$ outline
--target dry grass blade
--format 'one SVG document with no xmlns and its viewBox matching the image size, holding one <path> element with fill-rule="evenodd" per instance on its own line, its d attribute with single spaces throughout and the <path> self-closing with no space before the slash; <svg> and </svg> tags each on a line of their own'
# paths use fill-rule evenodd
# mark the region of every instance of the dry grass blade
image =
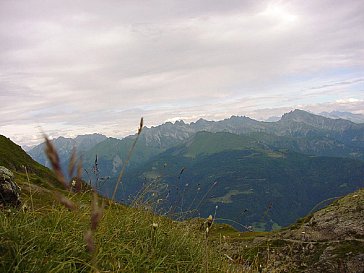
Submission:
<svg viewBox="0 0 364 273">
<path fill-rule="evenodd" d="M 83 171 L 82 164 L 82 159 L 81 157 L 78 161 L 77 166 L 77 178 L 80 179 L 82 178 L 82 169 Z"/>
<path fill-rule="evenodd" d="M 90 230 L 89 230 L 85 233 L 84 238 L 86 245 L 87 252 L 92 253 L 94 253 L 95 249 L 96 249 L 95 244 L 93 237 L 92 231 Z"/>
<path fill-rule="evenodd" d="M 143 116 L 140 121 L 140 124 L 138 130 L 138 134 L 139 136 L 142 130 L 144 121 L 143 123 Z"/>
<path fill-rule="evenodd" d="M 65 189 L 69 189 L 69 186 L 63 174 L 60 166 L 60 162 L 58 154 L 54 146 L 48 138 L 49 137 L 45 136 L 44 135 L 46 147 L 45 148 L 45 152 L 48 158 L 51 163 L 53 169 L 57 179 L 63 186 Z"/>
<path fill-rule="evenodd" d="M 99 272 L 97 269 L 97 247 L 95 241 L 94 235 L 103 215 L 104 203 L 103 201 L 100 207 L 99 202 L 98 195 L 94 190 L 93 195 L 91 207 L 90 228 L 85 234 L 84 236 L 84 240 L 86 244 L 86 248 L 88 253 L 92 254 L 92 260 L 91 262 L 93 267 L 96 269 L 95 272 Z"/>
<path fill-rule="evenodd" d="M 102 217 L 103 213 L 103 205 L 102 203 L 101 208 L 98 203 L 98 196 L 96 192 L 94 192 L 93 195 L 92 207 L 91 214 L 91 231 L 95 231 Z"/>
<path fill-rule="evenodd" d="M 113 194 L 111 198 L 113 201 L 115 198 L 115 197 L 119 184 L 121 184 L 123 175 L 125 171 L 127 165 L 130 160 L 132 154 L 134 150 L 139 137 L 142 131 L 143 127 L 143 116 L 140 121 L 140 124 L 138 130 L 137 137 L 136 137 L 130 150 L 129 151 L 127 158 L 123 165 L 122 169 L 118 177 L 118 179 L 115 186 Z"/>
<path fill-rule="evenodd" d="M 70 157 L 68 168 L 68 173 L 70 178 L 72 178 L 73 175 L 75 170 L 76 164 L 76 148 L 74 147 L 72 151 L 72 153 Z"/>
<path fill-rule="evenodd" d="M 201 199 L 199 203 L 196 208 L 197 209 L 199 209 L 202 204 L 205 200 L 205 199 L 210 192 L 217 183 L 217 181 L 215 181 L 210 188 L 209 188 Z"/>
<path fill-rule="evenodd" d="M 77 208 L 77 206 L 69 199 L 62 194 L 57 192 L 55 194 L 57 200 L 63 205 L 70 210 L 76 210 Z"/>
</svg>

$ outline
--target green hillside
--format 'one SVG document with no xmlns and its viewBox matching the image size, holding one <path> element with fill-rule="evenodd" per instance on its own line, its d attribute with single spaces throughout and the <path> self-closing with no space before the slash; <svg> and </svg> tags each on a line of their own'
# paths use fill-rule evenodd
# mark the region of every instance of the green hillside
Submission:
<svg viewBox="0 0 364 273">
<path fill-rule="evenodd" d="M 42 165 L 34 161 L 28 154 L 23 151 L 21 147 L 17 145 L 8 138 L 0 134 L 0 165 L 5 166 L 13 170 L 23 172 L 25 165 L 31 173 L 32 172 L 40 176 L 45 177 L 51 174 L 49 170 Z"/>
<path fill-rule="evenodd" d="M 153 192 L 157 199 L 161 199 L 161 209 L 168 210 L 170 206 L 178 207 L 177 211 L 191 212 L 193 216 L 206 217 L 215 211 L 215 207 L 218 206 L 217 214 L 221 220 L 231 223 L 237 222 L 245 226 L 251 226 L 256 229 L 263 229 L 267 230 L 290 224 L 308 213 L 317 204 L 324 200 L 347 194 L 364 186 L 364 162 L 357 160 L 343 158 L 311 156 L 285 150 L 273 149 L 250 137 L 233 135 L 228 133 L 199 133 L 186 144 L 170 149 L 154 158 L 135 171 L 129 170 L 125 180 L 125 190 L 119 193 L 119 198 L 124 200 L 127 195 L 132 196 L 150 184 L 149 190 Z M 234 226 L 240 229 L 245 229 L 238 225 Z M 154 192 L 153 187 L 159 189 Z"/>
<path fill-rule="evenodd" d="M 25 168 L 26 168 L 30 182 L 36 185 L 49 186 L 58 186 L 57 183 L 54 183 L 56 180 L 52 172 L 47 168 L 33 160 L 28 154 L 23 151 L 21 147 L 17 145 L 8 138 L 0 134 L 0 166 L 4 166 L 9 169 L 13 171 L 17 179 L 23 182 L 25 182 L 27 179 Z"/>
<path fill-rule="evenodd" d="M 117 175 L 120 170 L 123 163 L 126 159 L 129 151 L 134 141 L 135 137 L 129 137 L 122 140 L 113 138 L 109 138 L 106 140 L 94 146 L 94 147 L 84 154 L 83 159 L 84 165 L 86 169 L 91 169 L 94 163 L 97 154 L 100 173 L 104 176 Z M 158 149 L 153 147 L 149 147 L 143 139 L 140 139 L 137 143 L 132 157 L 129 163 L 130 168 L 141 164 L 160 152 L 162 152 Z"/>
<path fill-rule="evenodd" d="M 187 150 L 184 153 L 185 156 L 194 157 L 205 154 L 203 155 L 213 154 L 229 150 L 240 150 L 245 149 L 254 148 L 259 146 L 256 140 L 248 136 L 241 136 L 234 134 L 224 132 L 214 133 L 214 134 L 206 132 L 198 132 L 191 140 L 187 142 L 185 146 Z"/>
</svg>

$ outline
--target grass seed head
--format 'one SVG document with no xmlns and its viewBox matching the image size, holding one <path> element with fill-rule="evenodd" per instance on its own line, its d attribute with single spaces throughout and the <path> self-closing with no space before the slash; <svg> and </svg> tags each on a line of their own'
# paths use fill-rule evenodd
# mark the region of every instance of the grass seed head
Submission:
<svg viewBox="0 0 364 273">
<path fill-rule="evenodd" d="M 93 196 L 91 212 L 91 230 L 94 231 L 96 230 L 99 223 L 103 215 L 103 205 L 99 206 L 98 201 L 98 197 L 96 192 L 94 192 Z"/>
<path fill-rule="evenodd" d="M 56 193 L 56 197 L 59 202 L 63 205 L 70 210 L 72 210 L 72 211 L 77 209 L 77 207 L 74 202 L 73 202 L 62 194 L 60 193 Z"/>
<path fill-rule="evenodd" d="M 54 146 L 47 136 L 44 136 L 45 140 L 45 152 L 48 158 L 51 163 L 53 169 L 57 179 L 63 186 L 66 189 L 70 188 L 69 187 L 63 174 L 60 166 L 60 162 L 58 154 Z"/>
<path fill-rule="evenodd" d="M 140 124 L 138 130 L 138 135 L 140 135 L 142 131 L 143 127 L 143 116 L 140 121 Z"/>
<path fill-rule="evenodd" d="M 86 245 L 87 252 L 92 253 L 95 251 L 95 245 L 92 232 L 91 230 L 88 230 L 85 234 L 84 238 Z"/>
<path fill-rule="evenodd" d="M 74 173 L 77 161 L 76 163 L 76 148 L 74 147 L 72 151 L 72 153 L 70 157 L 68 168 L 68 171 L 69 177 L 72 177 Z"/>
</svg>

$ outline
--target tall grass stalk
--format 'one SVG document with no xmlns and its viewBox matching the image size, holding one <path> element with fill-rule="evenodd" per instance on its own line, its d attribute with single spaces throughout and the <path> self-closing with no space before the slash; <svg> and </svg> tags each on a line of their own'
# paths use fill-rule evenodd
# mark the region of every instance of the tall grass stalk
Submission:
<svg viewBox="0 0 364 273">
<path fill-rule="evenodd" d="M 28 172 L 26 166 L 24 166 L 24 168 L 26 175 L 28 183 L 30 195 L 31 204 L 32 212 L 34 212 L 33 194 L 32 193 L 31 185 Z"/>
<path fill-rule="evenodd" d="M 123 165 L 123 166 L 120 172 L 114 189 L 111 199 L 115 201 L 115 196 L 119 186 L 119 184 L 122 184 L 122 178 L 126 168 L 130 160 L 132 154 L 134 150 L 138 140 L 143 128 L 143 118 L 141 118 L 140 123 L 138 130 L 137 135 L 127 156 L 127 158 Z"/>
</svg>

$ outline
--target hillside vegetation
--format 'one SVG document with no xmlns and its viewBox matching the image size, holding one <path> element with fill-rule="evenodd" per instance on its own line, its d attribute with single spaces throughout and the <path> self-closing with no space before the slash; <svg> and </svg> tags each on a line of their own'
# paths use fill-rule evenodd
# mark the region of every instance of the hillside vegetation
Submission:
<svg viewBox="0 0 364 273">
<path fill-rule="evenodd" d="M 53 174 L 25 155 L 24 151 L 4 137 L 0 147 L 3 159 L 2 164 L 15 173 L 15 179 L 22 189 L 22 208 L 5 208 L 0 211 L 0 272 L 7 272 L 330 272 L 343 272 L 360 273 L 363 267 L 364 232 L 363 227 L 364 190 L 360 190 L 336 201 L 330 206 L 303 218 L 295 224 L 282 230 L 273 232 L 238 232 L 229 225 L 215 223 L 215 213 L 212 221 L 196 218 L 183 221 L 174 221 L 169 218 L 153 214 L 153 202 L 136 202 L 128 207 L 97 196 L 87 186 L 80 193 L 62 189 Z M 22 165 L 18 165 L 17 158 L 22 159 Z M 206 153 L 200 150 L 194 155 Z M 63 196 L 63 202 L 59 202 L 59 196 Z M 28 170 L 29 180 L 24 167 Z"/>
<path fill-rule="evenodd" d="M 55 177 L 48 169 L 42 167 L 23 152 L 19 147 L 1 135 L 2 142 L 0 148 L 3 165 L 15 173 L 15 182 L 22 188 L 22 209 L 6 208 L 0 211 L 0 272 L 225 272 L 228 265 L 218 253 L 212 251 L 205 240 L 204 233 L 185 223 L 179 223 L 165 217 L 156 216 L 144 207 L 126 207 L 108 200 L 102 200 L 99 196 L 98 207 L 102 202 L 106 204 L 94 235 L 94 244 L 90 244 L 87 234 L 95 221 L 94 209 L 95 201 L 92 189 L 76 193 L 71 191 L 61 190 Z M 61 196 L 68 202 L 60 203 L 56 196 Z M 24 165 L 28 171 L 29 181 L 26 175 Z"/>
</svg>

